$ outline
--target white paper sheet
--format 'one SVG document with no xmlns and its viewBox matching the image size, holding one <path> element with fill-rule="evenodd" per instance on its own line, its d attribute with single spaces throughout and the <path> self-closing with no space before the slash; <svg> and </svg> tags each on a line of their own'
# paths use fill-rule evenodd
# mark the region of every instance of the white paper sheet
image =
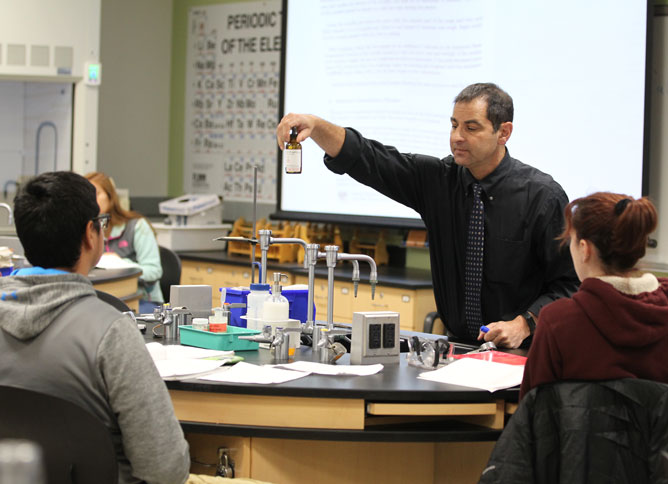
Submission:
<svg viewBox="0 0 668 484">
<path fill-rule="evenodd" d="M 383 364 L 365 365 L 333 365 L 303 361 L 299 361 L 291 363 L 276 365 L 274 366 L 297 371 L 305 371 L 311 373 L 324 375 L 366 376 L 376 374 L 383 369 Z"/>
<path fill-rule="evenodd" d="M 146 344 L 147 349 L 155 361 L 161 360 L 178 359 L 191 359 L 214 358 L 214 357 L 223 358 L 234 356 L 234 351 L 226 351 L 206 349 L 188 346 L 176 345 L 166 345 L 156 342 L 151 342 Z"/>
<path fill-rule="evenodd" d="M 108 269 L 117 269 L 138 267 L 137 265 L 131 262 L 125 260 L 121 258 L 114 254 L 108 253 L 104 253 L 96 265 L 97 268 Z"/>
<path fill-rule="evenodd" d="M 216 369 L 225 362 L 221 360 L 183 359 L 168 359 L 162 360 L 154 361 L 160 375 L 164 379 L 180 379 L 193 378 L 212 371 Z"/>
<path fill-rule="evenodd" d="M 306 376 L 310 373 L 282 369 L 269 366 L 260 366 L 244 362 L 240 362 L 233 365 L 199 378 L 202 380 L 223 382 L 236 383 L 270 384 L 281 383 L 301 378 Z"/>
<path fill-rule="evenodd" d="M 514 387 L 521 383 L 525 366 L 519 365 L 512 365 L 486 361 L 470 358 L 464 358 L 455 361 L 437 370 L 421 373 L 417 378 L 438 382 L 459 385 L 487 390 L 491 392 L 502 389 Z"/>
</svg>

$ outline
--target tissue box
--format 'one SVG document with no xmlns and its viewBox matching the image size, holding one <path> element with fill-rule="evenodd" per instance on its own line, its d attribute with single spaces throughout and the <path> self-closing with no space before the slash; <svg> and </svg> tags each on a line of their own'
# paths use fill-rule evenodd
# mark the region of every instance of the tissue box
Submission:
<svg viewBox="0 0 668 484">
<path fill-rule="evenodd" d="M 187 225 L 183 226 L 173 225 L 167 225 L 160 223 L 156 223 L 152 225 L 156 232 L 156 237 L 158 244 L 176 251 L 201 250 L 225 250 L 226 246 L 226 241 L 216 241 L 212 239 L 227 235 L 232 227 L 231 224 L 203 225 Z"/>
</svg>

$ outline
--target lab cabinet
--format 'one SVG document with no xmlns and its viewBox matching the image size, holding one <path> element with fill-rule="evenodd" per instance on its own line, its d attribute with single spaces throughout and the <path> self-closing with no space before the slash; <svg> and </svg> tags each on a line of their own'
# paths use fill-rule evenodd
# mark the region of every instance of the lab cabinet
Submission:
<svg viewBox="0 0 668 484">
<path fill-rule="evenodd" d="M 248 287 L 251 282 L 251 276 L 250 263 L 246 266 L 182 259 L 181 285 L 198 285 L 203 284 L 212 286 L 212 307 L 216 307 L 220 306 L 220 298 L 219 287 L 234 287 L 241 286 Z M 288 280 L 283 282 L 284 285 L 292 284 L 293 275 L 287 272 Z"/>
<path fill-rule="evenodd" d="M 432 289 L 414 289 L 385 286 L 380 284 L 376 286 L 375 298 L 371 300 L 371 288 L 368 283 L 360 283 L 358 289 L 358 296 L 354 297 L 353 286 L 352 282 L 334 281 L 334 322 L 351 323 L 353 312 L 370 311 L 395 311 L 400 313 L 400 325 L 403 330 L 422 331 L 425 315 L 437 309 Z M 316 305 L 316 319 L 322 321 L 326 320 L 327 314 L 327 279 L 315 278 L 314 301 Z M 295 279 L 295 284 L 307 284 L 309 279 L 305 276 L 297 275 Z"/>
<path fill-rule="evenodd" d="M 333 316 L 334 322 L 347 323 L 352 323 L 353 301 L 353 283 L 341 281 L 334 281 L 334 299 Z M 320 278 L 316 278 L 314 285 L 314 302 L 316 306 L 316 320 L 321 321 L 327 321 L 327 316 L 328 294 L 327 279 Z M 308 276 L 298 275 L 295 278 L 295 284 L 308 284 Z"/>
</svg>

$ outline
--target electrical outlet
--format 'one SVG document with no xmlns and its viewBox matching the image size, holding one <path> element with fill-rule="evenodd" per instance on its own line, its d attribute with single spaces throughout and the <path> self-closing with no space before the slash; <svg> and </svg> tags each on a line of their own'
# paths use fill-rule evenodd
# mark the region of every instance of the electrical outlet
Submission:
<svg viewBox="0 0 668 484">
<path fill-rule="evenodd" d="M 399 313 L 388 311 L 379 311 L 375 312 L 353 312 L 353 326 L 351 338 L 351 364 L 395 363 L 399 363 Z"/>
</svg>

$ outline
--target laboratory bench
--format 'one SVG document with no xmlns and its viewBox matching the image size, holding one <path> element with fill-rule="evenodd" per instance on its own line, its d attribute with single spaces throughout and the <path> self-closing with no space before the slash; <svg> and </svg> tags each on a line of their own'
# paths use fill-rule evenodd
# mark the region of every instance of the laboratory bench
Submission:
<svg viewBox="0 0 668 484">
<path fill-rule="evenodd" d="M 191 447 L 191 457 L 198 462 L 215 462 L 217 448 L 229 448 L 239 476 L 282 483 L 316 482 L 320 484 L 377 482 L 392 483 L 416 483 L 477 482 L 492 449 L 504 426 L 507 415 L 516 406 L 519 390 L 515 388 L 492 393 L 482 390 L 421 380 L 416 377 L 425 370 L 407 364 L 406 353 L 401 353 L 398 364 L 386 364 L 380 373 L 368 376 L 328 376 L 312 375 L 282 384 L 264 385 L 210 382 L 201 380 L 166 381 L 175 409 Z M 236 352 L 250 363 L 263 364 L 272 362 L 269 349 Z M 311 347 L 303 346 L 296 351 L 295 359 L 311 360 Z M 205 473 L 208 469 L 194 465 L 191 471 Z M 348 364 L 350 356 L 346 354 L 336 364 Z"/>
<path fill-rule="evenodd" d="M 138 291 L 138 280 L 142 273 L 142 270 L 136 267 L 127 267 L 129 268 L 107 269 L 95 268 L 88 274 L 88 278 L 92 283 L 95 289 L 108 293 L 120 299 L 133 310 L 138 312 L 139 308 L 139 300 L 141 295 Z"/>
<path fill-rule="evenodd" d="M 360 261 L 360 280 L 357 297 L 354 297 L 352 278 L 352 263 L 341 263 L 334 269 L 334 321 L 348 323 L 352 322 L 352 312 L 369 311 L 399 311 L 401 330 L 422 331 L 425 315 L 437 310 L 433 293 L 431 274 L 430 270 L 381 266 L 377 268 L 378 277 L 375 298 L 371 300 L 371 289 L 369 285 L 369 265 Z M 204 284 L 212 286 L 212 306 L 220 306 L 218 287 L 250 286 L 251 281 L 251 260 L 245 256 L 230 256 L 224 251 L 189 251 L 177 252 L 182 262 L 181 284 Z M 323 260 L 319 262 L 315 269 L 314 301 L 316 306 L 316 317 L 324 320 L 327 313 L 327 268 Z M 267 265 L 267 280 L 271 282 L 271 273 L 280 272 L 289 276 L 285 284 L 308 284 L 308 270 L 298 263 L 279 263 L 268 260 Z"/>
</svg>

